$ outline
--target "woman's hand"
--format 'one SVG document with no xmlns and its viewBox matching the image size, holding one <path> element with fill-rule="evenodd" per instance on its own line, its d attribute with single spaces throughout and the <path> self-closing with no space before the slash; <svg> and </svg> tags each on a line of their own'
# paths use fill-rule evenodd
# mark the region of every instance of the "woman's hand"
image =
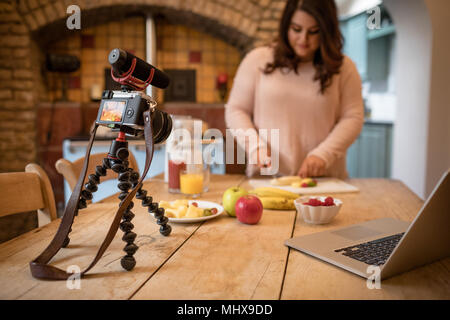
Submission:
<svg viewBox="0 0 450 320">
<path fill-rule="evenodd" d="M 253 151 L 251 155 L 253 159 L 252 163 L 256 163 L 256 166 L 260 168 L 270 167 L 271 165 L 271 157 L 270 150 L 267 149 L 263 147 L 259 147 Z"/>
<path fill-rule="evenodd" d="M 326 166 L 326 162 L 322 159 L 316 156 L 312 155 L 310 156 L 309 156 L 304 160 L 298 173 L 299 176 L 303 178 L 309 177 L 313 177 L 322 176 L 325 174 Z"/>
</svg>

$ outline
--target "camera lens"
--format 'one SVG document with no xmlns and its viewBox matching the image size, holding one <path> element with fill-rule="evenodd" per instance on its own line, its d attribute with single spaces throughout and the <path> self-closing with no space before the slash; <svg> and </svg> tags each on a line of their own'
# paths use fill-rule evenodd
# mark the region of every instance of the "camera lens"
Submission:
<svg viewBox="0 0 450 320">
<path fill-rule="evenodd" d="M 154 143 L 156 144 L 164 142 L 169 136 L 172 130 L 172 120 L 170 116 L 166 113 L 160 110 L 155 109 L 152 114 L 152 130 Z"/>
</svg>

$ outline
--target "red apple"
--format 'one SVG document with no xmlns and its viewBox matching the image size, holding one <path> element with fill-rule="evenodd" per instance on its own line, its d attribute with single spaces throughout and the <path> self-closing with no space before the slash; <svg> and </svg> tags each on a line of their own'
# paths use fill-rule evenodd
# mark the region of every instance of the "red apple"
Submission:
<svg viewBox="0 0 450 320">
<path fill-rule="evenodd" d="M 239 221 L 246 224 L 257 224 L 260 220 L 262 216 L 263 211 L 263 207 L 262 203 L 258 197 L 251 195 L 247 195 L 239 198 L 236 203 L 235 208 L 236 216 Z"/>
</svg>

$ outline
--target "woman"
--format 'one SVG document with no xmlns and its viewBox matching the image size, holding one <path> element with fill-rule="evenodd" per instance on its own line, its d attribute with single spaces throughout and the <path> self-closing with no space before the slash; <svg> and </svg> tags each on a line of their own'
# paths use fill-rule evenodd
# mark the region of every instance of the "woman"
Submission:
<svg viewBox="0 0 450 320">
<path fill-rule="evenodd" d="M 342 36 L 339 29 L 336 6 L 333 0 L 288 0 L 281 19 L 278 38 L 273 45 L 257 48 L 248 53 L 239 66 L 225 111 L 225 117 L 228 128 L 235 129 L 254 130 L 257 134 L 259 129 L 279 129 L 279 146 L 275 145 L 266 147 L 261 137 L 257 148 L 246 150 L 250 163 L 258 163 L 247 167 L 247 175 L 252 175 L 270 160 L 269 149 L 279 152 L 279 175 L 298 175 L 302 177 L 332 176 L 344 179 L 348 177 L 346 169 L 346 151 L 358 136 L 362 128 L 364 120 L 361 79 L 353 62 L 342 54 Z"/>
</svg>

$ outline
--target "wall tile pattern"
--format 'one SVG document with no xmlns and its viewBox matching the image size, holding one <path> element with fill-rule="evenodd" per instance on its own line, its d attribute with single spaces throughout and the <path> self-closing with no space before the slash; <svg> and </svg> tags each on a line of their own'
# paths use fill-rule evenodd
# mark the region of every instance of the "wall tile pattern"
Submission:
<svg viewBox="0 0 450 320">
<path fill-rule="evenodd" d="M 44 49 L 56 40 L 62 40 L 73 50 L 80 50 L 83 59 L 90 68 L 83 68 L 69 78 L 69 98 L 75 101 L 87 101 L 90 84 L 98 82 L 99 69 L 105 67 L 97 61 L 103 61 L 108 47 L 115 41 L 126 47 L 136 46 L 135 51 L 144 50 L 137 42 L 133 44 L 121 43 L 126 40 L 119 34 L 127 28 L 137 28 L 134 32 L 138 32 L 139 23 L 120 25 L 108 23 L 136 13 L 154 13 L 173 18 L 172 24 L 180 24 L 221 39 L 235 47 L 242 53 L 271 39 L 276 31 L 277 25 L 285 0 L 107 0 L 2 0 L 0 4 L 0 132 L 2 136 L 0 143 L 0 172 L 15 171 L 22 171 L 27 163 L 38 161 L 39 137 L 36 123 L 51 115 L 47 112 L 39 113 L 38 105 L 46 101 L 50 101 L 58 97 L 57 84 L 42 74 L 41 67 L 45 58 Z M 232 49 L 215 40 L 186 43 L 180 38 L 174 45 L 189 51 L 201 51 L 201 64 L 195 66 L 199 71 L 199 82 L 198 87 L 203 89 L 198 98 L 202 101 L 215 101 L 211 82 L 201 80 L 212 76 L 219 71 L 226 70 L 232 76 L 231 66 L 236 67 L 238 60 Z M 79 5 L 82 15 L 82 36 L 78 40 L 70 38 L 78 31 L 68 30 L 65 23 L 68 16 L 67 7 L 72 4 Z M 222 69 L 211 70 L 207 65 L 212 59 L 216 59 Z M 186 32 L 196 39 L 196 33 L 182 26 L 175 32 Z M 188 55 L 174 57 L 189 67 Z M 224 47 L 216 52 L 212 48 Z M 119 36 L 114 38 L 115 31 Z M 164 56 L 162 64 L 166 64 Z"/>
</svg>

